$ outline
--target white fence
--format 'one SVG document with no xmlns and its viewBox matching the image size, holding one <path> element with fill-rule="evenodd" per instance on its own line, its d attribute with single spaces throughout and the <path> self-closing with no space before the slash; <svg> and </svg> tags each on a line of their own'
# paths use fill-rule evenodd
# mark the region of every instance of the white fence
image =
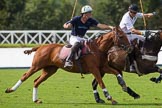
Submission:
<svg viewBox="0 0 162 108">
<path fill-rule="evenodd" d="M 35 31 L 31 30 L 33 31 L 29 30 L 31 31 L 0 31 L 0 44 L 41 44 L 58 43 L 65 43 L 68 39 L 69 41 L 70 35 L 70 31 L 68 30 L 39 30 Z M 85 38 L 92 38 L 101 34 L 101 33 L 108 32 L 108 31 L 104 30 L 106 31 L 101 30 L 103 31 L 97 30 L 90 30 L 86 33 Z"/>
<path fill-rule="evenodd" d="M 70 30 L 27 30 L 21 31 L 23 30 L 19 31 L 11 31 L 3 30 L 5 31 L 0 31 L 0 44 L 42 44 L 59 43 L 66 43 L 67 39 L 68 41 L 70 37 Z M 100 34 L 108 32 L 110 30 L 90 30 L 86 33 L 85 38 L 89 39 L 87 38 L 93 38 L 100 35 Z"/>
</svg>

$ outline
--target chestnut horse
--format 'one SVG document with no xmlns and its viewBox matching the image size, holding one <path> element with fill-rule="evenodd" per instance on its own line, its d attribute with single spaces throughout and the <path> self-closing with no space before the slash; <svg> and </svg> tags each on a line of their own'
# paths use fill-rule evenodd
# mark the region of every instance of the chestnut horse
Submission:
<svg viewBox="0 0 162 108">
<path fill-rule="evenodd" d="M 42 69 L 42 73 L 39 77 L 34 80 L 33 95 L 33 102 L 38 103 L 42 103 L 42 101 L 38 99 L 38 86 L 56 72 L 58 68 L 61 68 L 69 72 L 78 73 L 89 74 L 93 74 L 96 80 L 103 91 L 104 95 L 107 99 L 108 100 L 110 100 L 112 104 L 116 104 L 117 103 L 110 95 L 108 91 L 105 86 L 104 81 L 103 83 L 102 76 L 106 73 L 108 73 L 116 75 L 119 83 L 123 88 L 127 92 L 130 94 L 137 94 L 128 87 L 126 85 L 122 77 L 122 73 L 114 69 L 109 67 L 107 64 L 107 53 L 110 48 L 114 45 L 117 45 L 127 49 L 128 47 L 129 49 L 129 43 L 126 36 L 119 27 L 116 27 L 116 29 L 101 36 L 96 39 L 94 39 L 91 41 L 87 42 L 87 45 L 90 50 L 90 53 L 83 56 L 79 59 L 81 65 L 78 65 L 77 61 L 74 61 L 74 66 L 70 69 L 64 68 L 64 61 L 62 61 L 59 57 L 60 52 L 64 45 L 58 44 L 52 44 L 44 45 L 37 47 L 33 48 L 30 50 L 25 51 L 26 54 L 29 54 L 35 51 L 36 51 L 33 60 L 32 65 L 28 71 L 24 74 L 23 75 L 13 87 L 9 88 L 4 92 L 9 93 L 10 93 L 14 91 L 26 80 L 32 75 L 38 71 Z M 97 103 L 102 103 L 104 102 L 99 96 L 97 89 L 92 88 L 95 90 L 93 92 Z M 83 71 L 81 73 L 80 69 L 81 70 Z"/>
<path fill-rule="evenodd" d="M 132 43 L 134 46 L 132 53 L 134 58 L 134 62 L 136 70 L 137 71 L 133 73 L 135 73 L 139 75 L 139 76 L 143 75 L 147 75 L 147 74 L 156 72 L 160 73 L 160 76 L 156 78 L 154 77 L 150 79 L 152 81 L 156 83 L 157 83 L 161 82 L 162 78 L 162 69 L 161 69 L 156 65 L 158 58 L 158 53 L 159 53 L 162 46 L 162 30 L 157 31 L 159 32 L 149 32 L 149 33 L 146 37 L 146 38 L 145 42 L 141 44 L 137 44 L 137 40 L 136 39 L 132 41 Z M 124 50 L 117 50 L 115 51 L 109 51 L 107 56 L 108 64 L 111 67 L 116 69 L 121 72 L 123 71 L 128 72 L 130 72 L 123 69 L 125 69 L 125 62 L 126 64 L 125 55 L 126 51 Z M 94 79 L 93 84 L 94 82 L 94 87 L 96 88 L 98 84 L 96 79 Z M 112 47 L 113 49 L 115 48 L 113 47 Z"/>
</svg>

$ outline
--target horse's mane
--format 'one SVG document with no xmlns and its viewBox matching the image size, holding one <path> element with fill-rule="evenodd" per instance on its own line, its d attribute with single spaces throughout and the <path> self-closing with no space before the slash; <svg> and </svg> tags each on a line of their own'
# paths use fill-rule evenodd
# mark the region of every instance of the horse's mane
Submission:
<svg viewBox="0 0 162 108">
<path fill-rule="evenodd" d="M 106 34 L 110 33 L 111 32 L 113 31 L 109 31 L 104 33 L 103 33 L 99 35 L 95 38 L 95 42 L 98 41 L 100 42 Z"/>
</svg>

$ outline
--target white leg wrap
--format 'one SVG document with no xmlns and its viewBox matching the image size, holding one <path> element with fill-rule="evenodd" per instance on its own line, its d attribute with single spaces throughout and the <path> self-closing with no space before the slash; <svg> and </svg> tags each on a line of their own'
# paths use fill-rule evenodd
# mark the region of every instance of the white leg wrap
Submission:
<svg viewBox="0 0 162 108">
<path fill-rule="evenodd" d="M 37 99 L 38 100 L 37 94 L 38 92 L 38 88 L 33 88 L 33 101 L 34 103 Z"/>
<path fill-rule="evenodd" d="M 117 76 L 118 77 L 122 77 L 119 73 Z"/>
<path fill-rule="evenodd" d="M 93 93 L 97 93 L 99 91 L 95 90 L 94 89 Z"/>
<path fill-rule="evenodd" d="M 22 83 L 22 81 L 20 80 L 10 89 L 15 91 Z"/>
<path fill-rule="evenodd" d="M 108 92 L 106 88 L 102 89 L 103 91 L 104 92 Z"/>
</svg>

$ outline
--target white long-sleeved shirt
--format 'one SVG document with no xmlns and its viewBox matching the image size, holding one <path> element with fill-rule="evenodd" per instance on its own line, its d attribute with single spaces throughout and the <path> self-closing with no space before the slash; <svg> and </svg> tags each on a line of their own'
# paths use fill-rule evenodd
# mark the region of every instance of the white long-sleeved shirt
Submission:
<svg viewBox="0 0 162 108">
<path fill-rule="evenodd" d="M 143 16 L 143 14 L 138 12 L 135 16 L 136 17 L 131 18 L 130 14 L 129 16 L 129 12 L 130 11 L 126 12 L 123 16 L 119 26 L 120 26 L 121 29 L 126 33 L 130 33 L 132 28 L 134 28 L 134 23 L 136 22 L 137 18 L 142 18 Z"/>
</svg>

